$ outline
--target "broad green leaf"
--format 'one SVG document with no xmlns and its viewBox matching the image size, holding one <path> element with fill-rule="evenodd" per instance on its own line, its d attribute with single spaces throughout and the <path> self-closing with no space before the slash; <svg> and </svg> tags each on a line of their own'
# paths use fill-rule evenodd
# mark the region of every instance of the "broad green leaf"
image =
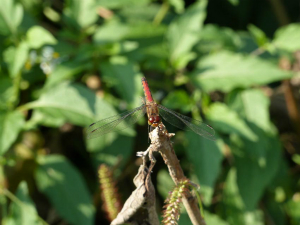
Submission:
<svg viewBox="0 0 300 225">
<path fill-rule="evenodd" d="M 140 101 L 140 94 L 142 90 L 141 79 L 141 75 L 138 70 L 136 65 L 132 62 L 126 58 L 120 56 L 110 57 L 109 61 L 104 61 L 101 63 L 99 68 L 102 74 L 104 81 L 110 85 L 115 87 L 121 97 L 127 101 L 130 104 L 137 105 Z"/>
<path fill-rule="evenodd" d="M 178 17 L 175 21 L 170 24 L 169 29 L 167 33 L 167 41 L 169 45 L 170 55 L 171 60 L 172 64 L 176 67 L 178 59 L 184 55 L 189 54 L 193 46 L 198 42 L 200 38 L 200 34 L 204 20 L 206 17 L 206 10 L 207 0 L 203 0 L 196 3 L 188 8 L 185 13 Z"/>
<path fill-rule="evenodd" d="M 8 112 L 2 112 L 4 111 L 0 112 L 0 155 L 3 155 L 10 147 L 16 139 L 17 138 L 19 133 L 23 127 L 24 123 L 24 118 L 22 114 L 18 111 Z"/>
<path fill-rule="evenodd" d="M 95 32 L 93 36 L 93 41 L 97 44 L 102 44 L 100 45 L 117 42 L 123 40 L 124 38 L 127 34 L 129 30 L 129 27 L 126 25 L 119 22 L 112 20 L 114 21 L 109 21 L 109 22 L 99 27 Z"/>
<path fill-rule="evenodd" d="M 248 29 L 255 39 L 258 46 L 260 46 L 260 47 L 268 43 L 268 39 L 265 33 L 260 29 L 254 25 L 253 24 L 249 24 L 251 25 L 248 25 Z"/>
<path fill-rule="evenodd" d="M 225 183 L 225 186 L 223 194 L 223 206 L 222 210 L 227 222 L 230 224 L 256 225 L 263 225 L 264 223 L 263 213 L 259 210 L 248 211 L 246 210 L 242 199 L 239 192 L 239 188 L 236 181 L 237 177 L 236 169 L 232 168 L 229 172 Z"/>
<path fill-rule="evenodd" d="M 294 52 L 298 50 L 300 50 L 300 41 L 299 43 L 300 35 L 300 23 L 293 23 L 295 24 L 290 24 L 286 26 L 281 28 L 276 31 L 274 39 L 272 43 L 278 48 L 292 52 Z"/>
<path fill-rule="evenodd" d="M 63 119 L 71 123 L 82 126 L 86 126 L 98 120 L 98 119 L 107 117 L 111 115 L 117 114 L 115 111 L 107 102 L 100 98 L 98 98 L 94 92 L 79 84 L 65 82 L 48 89 L 45 93 L 43 93 L 37 101 L 31 102 L 23 106 L 24 108 L 29 109 L 38 109 L 45 114 L 58 119 Z"/>
<path fill-rule="evenodd" d="M 247 88 L 256 85 L 265 85 L 272 82 L 287 79 L 293 76 L 293 73 L 286 71 L 280 70 L 277 65 L 253 56 L 245 56 L 241 54 L 228 52 L 225 51 L 210 55 L 200 60 L 197 67 L 198 69 L 193 73 L 192 77 L 196 85 L 203 89 L 206 92 L 218 90 L 225 92 L 228 92 L 236 88 Z"/>
<path fill-rule="evenodd" d="M 35 128 L 40 125 L 48 127 L 59 127 L 63 125 L 66 121 L 67 119 L 63 117 L 58 117 L 52 116 L 47 113 L 45 113 L 42 111 L 36 108 L 33 112 L 31 117 L 29 121 L 26 123 L 26 127 L 27 129 L 31 129 Z"/>
<path fill-rule="evenodd" d="M 185 2 L 182 0 L 168 0 L 169 4 L 174 7 L 176 13 L 180 13 L 179 14 L 184 12 L 184 8 Z"/>
<path fill-rule="evenodd" d="M 169 95 L 165 98 L 164 99 L 162 103 L 165 107 L 173 109 L 179 109 L 183 112 L 190 112 L 192 107 L 192 102 L 190 98 L 186 92 L 182 90 L 176 90 L 178 91 L 174 91 L 168 94 Z"/>
<path fill-rule="evenodd" d="M 240 193 L 245 205 L 246 209 L 252 210 L 256 208 L 259 200 L 267 187 L 275 176 L 280 164 L 281 150 L 280 142 L 276 136 L 272 136 L 267 134 L 262 130 L 254 125 L 250 125 L 251 129 L 256 133 L 259 138 L 258 141 L 251 141 L 244 139 L 243 144 L 236 147 L 232 145 L 233 152 L 235 156 L 235 161 L 237 169 L 237 181 Z"/>
<path fill-rule="evenodd" d="M 42 27 L 40 26 L 33 26 L 28 30 L 26 34 L 27 38 L 27 42 L 30 47 L 34 49 L 36 49 L 40 48 L 44 45 L 55 45 L 57 42 L 53 35 L 48 31 Z"/>
<path fill-rule="evenodd" d="M 264 130 L 266 132 L 270 132 L 275 133 L 274 126 L 270 120 L 269 111 L 270 101 L 268 97 L 259 89 L 248 89 L 250 90 L 236 91 L 230 93 L 227 97 L 227 102 L 230 108 L 236 111 L 239 115 L 247 120 L 247 121 L 252 123 Z"/>
<path fill-rule="evenodd" d="M 38 166 L 35 175 L 37 186 L 40 192 L 44 193 L 60 215 L 67 220 L 70 224 L 79 225 L 85 224 L 86 225 L 90 225 L 94 224 L 93 218 L 94 216 L 95 210 L 92 203 L 92 199 L 83 178 L 76 168 L 62 156 L 56 155 L 49 155 L 47 156 L 39 156 L 38 161 Z"/>
<path fill-rule="evenodd" d="M 8 65 L 8 66 L 10 77 L 14 78 L 15 77 L 20 73 L 28 57 L 29 51 L 29 47 L 27 43 L 25 42 L 23 42 L 19 44 L 18 47 L 14 47 L 12 46 L 5 50 L 4 55 L 4 60 Z"/>
<path fill-rule="evenodd" d="M 258 139 L 257 138 L 256 134 L 252 132 L 243 119 L 234 111 L 229 108 L 225 104 L 221 103 L 212 103 L 207 113 L 207 118 L 215 129 L 228 134 L 236 134 L 238 135 L 254 141 Z"/>
<path fill-rule="evenodd" d="M 189 160 L 192 164 L 195 172 L 200 182 L 201 189 L 200 190 L 204 196 L 204 204 L 210 204 L 216 180 L 220 172 L 221 164 L 223 157 L 221 150 L 224 144 L 219 138 L 217 141 L 212 141 L 199 136 L 194 133 L 190 132 L 186 132 L 186 137 L 188 141 L 187 151 L 187 155 Z M 206 188 L 205 193 L 201 191 Z"/>
<path fill-rule="evenodd" d="M 86 69 L 87 64 L 83 62 L 72 61 L 68 62 L 64 62 L 58 65 L 50 75 L 46 82 L 46 86 L 47 88 L 58 84 L 62 82 L 63 81 L 72 79 L 75 75 L 79 74 L 85 69 Z"/>
<path fill-rule="evenodd" d="M 149 0 L 113 0 L 115 1 L 107 0 L 97 0 L 97 5 L 103 7 L 111 9 L 124 8 L 127 6 L 133 6 L 146 5 L 151 1 Z"/>
<path fill-rule="evenodd" d="M 209 211 L 204 211 L 204 218 L 207 225 L 229 225 L 229 223 L 228 222 L 221 219 L 218 215 L 207 212 Z"/>
<path fill-rule="evenodd" d="M 285 206 L 286 208 L 286 210 L 289 216 L 292 219 L 293 223 L 291 224 L 299 224 L 300 222 L 300 205 L 299 192 L 297 193 L 293 194 L 298 196 L 299 197 L 295 197 L 287 202 Z"/>
<path fill-rule="evenodd" d="M 21 4 L 14 0 L 2 0 L 0 6 L 0 34 L 5 35 L 12 34 L 16 34 L 18 27 L 20 24 L 22 20 L 23 16 L 23 9 Z"/>
<path fill-rule="evenodd" d="M 9 77 L 1 75 L 0 80 L 0 109 L 7 109 L 9 103 L 12 102 L 13 98 L 13 86 L 12 81 Z"/>
<path fill-rule="evenodd" d="M 242 41 L 239 35 L 233 30 L 227 27 L 219 27 L 216 25 L 212 24 L 208 24 L 203 27 L 201 34 L 201 39 L 199 43 L 196 48 L 201 52 L 214 52 L 226 49 L 231 50 L 235 50 L 242 46 Z"/>
<path fill-rule="evenodd" d="M 82 28 L 86 28 L 96 22 L 98 16 L 97 13 L 97 8 L 95 4 L 95 0 L 87 0 L 83 1 L 77 0 L 68 0 L 67 2 L 67 6 L 64 10 L 64 14 L 70 19 Z"/>
<path fill-rule="evenodd" d="M 29 195 L 27 184 L 23 180 L 19 185 L 18 189 L 17 190 L 16 196 L 18 200 L 11 203 L 10 208 L 9 217 L 4 219 L 4 225 L 21 225 L 19 224 L 26 225 L 40 225 L 44 224 L 40 219 L 39 217 L 33 201 L 31 199 Z"/>
</svg>

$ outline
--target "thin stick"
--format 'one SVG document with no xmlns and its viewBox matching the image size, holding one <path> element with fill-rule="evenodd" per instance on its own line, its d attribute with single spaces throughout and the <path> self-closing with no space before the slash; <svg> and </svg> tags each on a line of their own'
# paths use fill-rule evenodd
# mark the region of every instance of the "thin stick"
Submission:
<svg viewBox="0 0 300 225">
<path fill-rule="evenodd" d="M 158 151 L 161 155 L 163 157 L 164 161 L 167 166 L 169 170 L 170 175 L 176 185 L 182 180 L 186 178 L 181 167 L 178 159 L 175 153 L 172 145 L 170 139 L 175 134 L 170 134 L 165 131 L 162 131 L 162 129 L 157 128 L 149 134 L 151 141 L 152 149 L 149 153 L 149 157 L 151 160 L 152 151 Z M 184 205 L 193 225 L 204 225 L 206 224 L 199 210 L 196 198 L 189 193 L 188 192 L 182 200 Z"/>
</svg>

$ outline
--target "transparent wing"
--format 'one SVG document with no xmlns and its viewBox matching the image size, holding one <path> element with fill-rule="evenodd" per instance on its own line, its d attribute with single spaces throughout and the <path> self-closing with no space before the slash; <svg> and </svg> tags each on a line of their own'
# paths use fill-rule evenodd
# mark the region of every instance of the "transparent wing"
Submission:
<svg viewBox="0 0 300 225">
<path fill-rule="evenodd" d="M 184 130 L 191 131 L 192 131 L 202 136 L 211 140 L 215 140 L 214 133 L 215 135 L 215 133 L 214 129 L 210 126 L 202 122 L 183 115 L 176 112 L 165 107 L 161 105 L 158 105 L 159 110 L 159 114 L 161 115 L 163 119 L 174 126 Z"/>
<path fill-rule="evenodd" d="M 119 131 L 127 128 L 131 125 L 137 122 L 140 117 L 144 115 L 146 111 L 145 109 L 145 105 L 143 105 L 139 107 L 129 111 L 124 112 L 120 114 L 104 119 L 91 124 L 87 129 L 87 139 L 90 139 L 95 138 L 108 133 L 111 132 Z"/>
</svg>

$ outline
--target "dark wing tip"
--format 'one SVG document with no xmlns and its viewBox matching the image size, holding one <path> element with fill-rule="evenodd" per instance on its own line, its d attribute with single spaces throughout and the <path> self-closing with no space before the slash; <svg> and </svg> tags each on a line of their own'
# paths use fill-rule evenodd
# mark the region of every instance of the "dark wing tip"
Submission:
<svg viewBox="0 0 300 225">
<path fill-rule="evenodd" d="M 89 127 L 93 126 L 95 123 L 93 123 L 89 125 Z"/>
</svg>

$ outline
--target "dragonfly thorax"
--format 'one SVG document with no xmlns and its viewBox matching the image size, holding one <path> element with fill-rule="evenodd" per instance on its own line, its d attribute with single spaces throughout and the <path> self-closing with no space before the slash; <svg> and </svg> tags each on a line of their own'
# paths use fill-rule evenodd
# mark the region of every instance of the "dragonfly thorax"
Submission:
<svg viewBox="0 0 300 225">
<path fill-rule="evenodd" d="M 150 116 L 148 120 L 148 124 L 154 127 L 156 127 L 161 123 L 161 119 L 160 116 Z"/>
</svg>

